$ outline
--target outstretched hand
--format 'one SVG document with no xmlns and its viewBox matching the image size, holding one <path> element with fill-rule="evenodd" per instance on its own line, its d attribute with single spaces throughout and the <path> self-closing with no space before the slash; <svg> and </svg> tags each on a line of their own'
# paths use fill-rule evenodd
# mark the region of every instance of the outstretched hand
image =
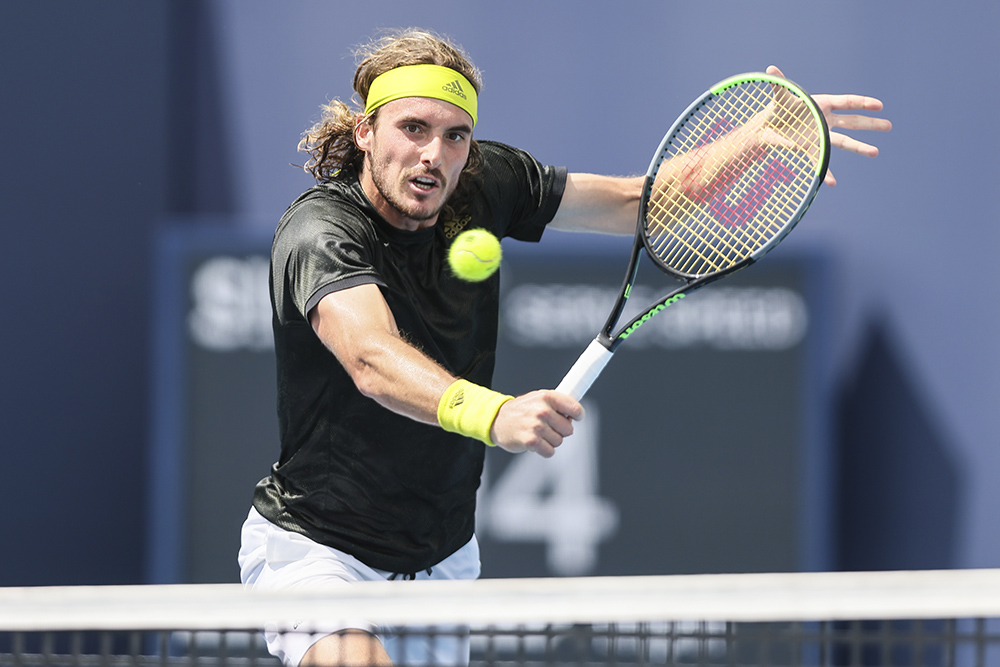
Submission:
<svg viewBox="0 0 1000 667">
<path fill-rule="evenodd" d="M 882 111 L 883 103 L 878 98 L 853 94 L 832 95 L 828 94 L 820 94 L 811 96 L 822 112 L 830 130 L 830 140 L 833 147 L 874 158 L 879 152 L 878 147 L 853 138 L 837 130 L 858 130 L 889 131 L 893 127 L 888 119 L 866 115 L 834 113 L 844 111 L 861 111 L 873 112 Z M 778 67 L 771 65 L 765 70 L 768 74 L 785 77 Z M 828 185 L 836 185 L 836 179 L 829 169 L 824 182 Z"/>
</svg>

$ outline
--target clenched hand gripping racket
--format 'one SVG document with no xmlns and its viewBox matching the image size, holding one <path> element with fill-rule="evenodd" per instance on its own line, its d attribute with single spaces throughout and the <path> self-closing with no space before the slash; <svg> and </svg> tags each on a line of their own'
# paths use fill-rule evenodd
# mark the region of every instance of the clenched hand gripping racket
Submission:
<svg viewBox="0 0 1000 667">
<path fill-rule="evenodd" d="M 777 245 L 805 214 L 826 174 L 829 158 L 830 137 L 822 112 L 808 94 L 789 80 L 761 72 L 730 77 L 708 90 L 683 113 L 665 135 L 650 164 L 645 179 L 632 252 L 622 288 L 603 329 L 555 389 L 581 399 L 623 341 L 651 317 L 705 285 L 754 263 Z M 655 265 L 684 284 L 651 304 L 632 319 L 616 329 L 634 283 L 643 249 Z"/>
</svg>

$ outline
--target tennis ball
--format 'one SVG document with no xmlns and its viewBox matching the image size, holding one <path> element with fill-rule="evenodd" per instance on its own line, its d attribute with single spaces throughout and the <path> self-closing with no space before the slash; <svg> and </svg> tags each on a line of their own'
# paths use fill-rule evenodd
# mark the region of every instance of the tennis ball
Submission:
<svg viewBox="0 0 1000 667">
<path fill-rule="evenodd" d="M 495 235 L 484 229 L 470 229 L 459 234 L 455 239 L 448 252 L 448 261 L 454 274 L 461 279 L 472 282 L 483 281 L 492 275 L 499 267 L 502 256 L 501 244 Z"/>
</svg>

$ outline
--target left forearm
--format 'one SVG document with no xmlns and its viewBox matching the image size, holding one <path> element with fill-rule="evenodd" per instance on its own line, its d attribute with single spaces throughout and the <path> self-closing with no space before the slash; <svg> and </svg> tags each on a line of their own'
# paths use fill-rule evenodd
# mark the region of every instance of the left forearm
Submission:
<svg viewBox="0 0 1000 667">
<path fill-rule="evenodd" d="M 559 230 L 597 232 L 613 234 L 632 234 L 635 228 L 643 182 L 643 177 L 612 177 L 580 173 L 570 173 L 567 178 L 566 188 L 557 214 L 549 226 Z"/>
</svg>

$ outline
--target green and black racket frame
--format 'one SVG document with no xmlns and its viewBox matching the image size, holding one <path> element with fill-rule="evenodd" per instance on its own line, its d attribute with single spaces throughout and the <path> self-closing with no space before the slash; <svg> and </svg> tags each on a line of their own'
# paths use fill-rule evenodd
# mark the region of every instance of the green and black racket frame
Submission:
<svg viewBox="0 0 1000 667">
<path fill-rule="evenodd" d="M 703 286 L 757 262 L 787 236 L 809 208 L 827 172 L 831 138 L 822 111 L 804 90 L 785 78 L 762 73 L 748 73 L 727 78 L 706 91 L 674 123 L 661 142 L 646 173 L 632 250 L 624 282 L 604 327 L 555 389 L 581 399 L 621 344 L 649 319 Z M 648 305 L 625 324 L 618 324 L 635 284 L 642 254 L 647 255 L 655 266 L 683 283 Z"/>
</svg>

